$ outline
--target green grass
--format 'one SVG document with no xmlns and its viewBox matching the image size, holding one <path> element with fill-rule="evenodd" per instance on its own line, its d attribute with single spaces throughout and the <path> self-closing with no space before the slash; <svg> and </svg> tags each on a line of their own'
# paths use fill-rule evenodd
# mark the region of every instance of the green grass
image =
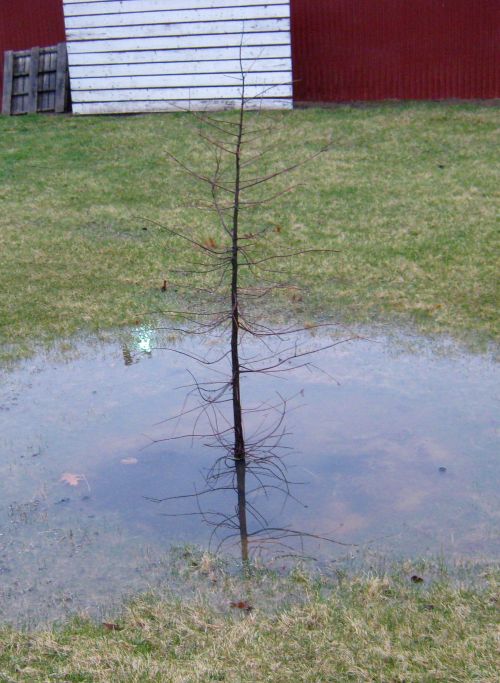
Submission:
<svg viewBox="0 0 500 683">
<path fill-rule="evenodd" d="M 293 267 L 297 281 L 307 289 L 306 295 L 283 297 L 279 303 L 286 315 L 304 320 L 326 315 L 350 322 L 410 323 L 423 332 L 449 334 L 466 339 L 498 340 L 497 237 L 495 222 L 500 183 L 497 161 L 498 137 L 498 110 L 477 105 L 404 104 L 327 110 L 305 110 L 274 114 L 272 118 L 283 125 L 276 161 L 300 159 L 332 139 L 332 151 L 299 170 L 292 179 L 301 187 L 248 216 L 247 228 L 281 225 L 265 248 L 312 246 L 340 250 L 337 254 L 296 259 Z M 131 117 L 0 117 L 0 254 L 0 343 L 3 355 L 21 356 L 39 345 L 81 332 L 96 332 L 133 324 L 145 314 L 170 306 L 159 290 L 164 278 L 172 281 L 172 269 L 187 253 L 184 245 L 168 240 L 165 232 L 140 218 L 147 217 L 204 239 L 221 234 L 212 215 L 191 206 L 204 190 L 166 158 L 167 150 L 207 171 L 211 169 L 210 154 L 196 142 L 196 126 L 186 113 Z"/>
<path fill-rule="evenodd" d="M 498 340 L 497 236 L 495 221 L 500 183 L 497 164 L 498 110 L 477 105 L 410 104 L 276 113 L 272 118 L 283 124 L 277 163 L 306 156 L 331 139 L 333 151 L 300 170 L 292 181 L 301 183 L 295 192 L 249 215 L 246 229 L 280 225 L 264 249 L 321 247 L 338 250 L 336 254 L 297 259 L 292 270 L 307 292 L 301 297 L 293 293 L 269 304 L 261 313 L 275 316 L 278 305 L 286 315 L 306 320 L 327 315 L 349 322 L 409 323 L 424 333 L 446 333 L 462 339 Z M 495 640 L 499 600 L 493 581 L 475 588 L 444 579 L 419 585 L 410 583 L 408 574 L 342 576 L 335 584 L 297 572 L 260 593 L 258 582 L 237 581 L 207 568 L 209 579 L 227 588 L 227 601 L 217 605 L 205 589 L 191 601 L 156 595 L 137 598 L 117 619 L 122 631 L 107 631 L 97 623 L 80 619 L 61 627 L 24 633 L 6 628 L 0 629 L 0 682 L 85 681 L 93 682 L 284 681 L 479 682 L 497 681 Z M 162 230 L 144 221 L 144 216 L 200 238 L 221 239 L 212 215 L 191 206 L 203 190 L 166 159 L 167 150 L 205 170 L 210 167 L 210 155 L 197 144 L 191 118 L 183 114 L 159 116 L 82 118 L 62 117 L 0 117 L 0 357 L 19 357 L 44 344 L 82 332 L 98 333 L 141 320 L 150 312 L 159 312 L 184 295 L 171 284 L 173 268 L 188 254 L 179 241 L 172 242 Z M 250 599 L 255 610 L 243 615 L 228 607 L 231 599 Z M 270 610 L 276 591 L 289 596 L 289 603 Z M 159 291 L 164 278 L 170 282 L 166 296 Z"/>
<path fill-rule="evenodd" d="M 350 577 L 339 573 L 337 579 L 314 576 L 297 568 L 285 577 L 262 571 L 248 579 L 231 577 L 205 556 L 189 570 L 205 575 L 205 586 L 188 601 L 159 594 L 138 597 L 112 620 L 120 630 L 107 630 L 102 624 L 79 618 L 59 628 L 25 632 L 0 629 L 0 680 L 4 682 L 78 681 L 92 683 L 167 683 L 223 681 L 230 683 L 354 682 L 446 683 L 497 682 L 498 596 L 494 573 L 484 575 L 480 587 L 472 588 L 445 578 L 416 585 L 410 581 L 410 567 L 401 566 L 398 572 L 389 574 L 366 574 Z M 251 600 L 252 612 L 231 608 L 230 601 Z"/>
</svg>

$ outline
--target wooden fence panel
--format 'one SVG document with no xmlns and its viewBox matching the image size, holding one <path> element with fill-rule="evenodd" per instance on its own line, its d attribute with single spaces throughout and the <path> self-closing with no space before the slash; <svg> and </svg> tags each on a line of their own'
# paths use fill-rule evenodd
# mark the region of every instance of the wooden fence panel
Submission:
<svg viewBox="0 0 500 683">
<path fill-rule="evenodd" d="M 11 103 L 13 94 L 14 78 L 14 56 L 12 51 L 6 51 L 4 58 L 4 72 L 3 76 L 4 80 L 3 96 L 2 101 L 2 114 L 11 114 Z"/>
<path fill-rule="evenodd" d="M 5 53 L 4 64 L 4 86 L 2 102 L 2 113 L 9 115 L 40 112 L 52 112 L 61 113 L 67 109 L 69 92 L 68 85 L 67 53 L 65 43 L 61 43 L 55 46 L 44 48 L 35 47 L 28 50 L 16 52 L 9 51 Z"/>
<path fill-rule="evenodd" d="M 259 106 L 272 108 L 292 106 L 292 81 L 289 0 L 90 0 L 84 1 L 64 0 L 73 111 L 77 114 L 235 108 L 241 94 L 241 70 L 248 72 L 246 96 L 259 96 Z"/>
</svg>

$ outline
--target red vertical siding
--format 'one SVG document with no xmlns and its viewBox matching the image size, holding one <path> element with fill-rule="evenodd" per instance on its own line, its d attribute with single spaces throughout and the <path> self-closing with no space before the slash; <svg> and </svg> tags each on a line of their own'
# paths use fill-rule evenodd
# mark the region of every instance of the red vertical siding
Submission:
<svg viewBox="0 0 500 683">
<path fill-rule="evenodd" d="M 65 33 L 62 0 L 0 0 L 0 95 L 3 87 L 3 53 L 7 50 L 18 50 L 30 48 L 35 46 L 46 47 L 65 40 Z"/>
<path fill-rule="evenodd" d="M 394 99 L 445 99 L 449 98 L 484 99 L 500 97 L 500 0 L 291 0 L 292 14 L 292 46 L 295 86 L 294 96 L 296 101 L 323 102 Z"/>
</svg>

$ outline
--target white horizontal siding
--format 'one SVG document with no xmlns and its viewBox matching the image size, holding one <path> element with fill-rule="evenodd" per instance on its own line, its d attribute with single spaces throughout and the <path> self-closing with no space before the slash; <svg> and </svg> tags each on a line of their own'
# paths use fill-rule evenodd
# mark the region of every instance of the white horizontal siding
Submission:
<svg viewBox="0 0 500 683">
<path fill-rule="evenodd" d="M 127 53 L 145 50 L 160 50 L 193 49 L 207 47 L 217 47 L 223 45 L 229 47 L 240 47 L 242 38 L 241 32 L 225 35 L 191 35 L 156 38 L 130 38 L 113 40 L 77 41 L 68 43 L 68 55 L 83 53 L 101 53 L 110 52 L 114 53 L 123 52 Z M 246 33 L 243 37 L 243 46 L 256 46 L 261 48 L 261 55 L 265 54 L 264 47 L 270 45 L 289 45 L 289 33 L 284 31 L 270 33 Z"/>
<path fill-rule="evenodd" d="M 188 37 L 192 39 L 197 36 L 203 37 L 215 34 L 226 36 L 234 33 L 237 37 L 237 43 L 241 42 L 242 32 L 246 35 L 257 32 L 262 34 L 290 30 L 290 23 L 288 18 L 277 19 L 237 20 L 218 22 L 209 21 L 192 23 L 188 22 L 153 24 L 111 27 L 77 28 L 66 30 L 67 40 L 71 42 L 96 41 L 96 40 L 111 41 L 119 39 L 128 39 L 132 34 L 135 38 L 174 37 Z"/>
<path fill-rule="evenodd" d="M 122 27 L 136 25 L 173 24 L 177 23 L 238 20 L 239 21 L 260 19 L 289 18 L 289 4 L 284 2 L 280 4 L 267 4 L 263 6 L 222 8 L 218 7 L 212 8 L 172 11 L 173 10 L 161 11 L 109 14 L 105 15 L 71 16 L 67 17 L 65 23 L 67 30 L 87 28 Z"/>
<path fill-rule="evenodd" d="M 94 78 L 73 79 L 72 92 L 86 91 L 91 92 L 98 90 L 109 90 L 114 91 L 140 89 L 151 89 L 168 87 L 177 88 L 192 88 L 201 86 L 213 87 L 214 81 L 214 74 L 170 74 L 172 75 L 142 76 Z M 251 72 L 245 78 L 245 85 L 267 86 L 289 84 L 289 72 L 275 72 L 267 73 Z M 226 86 L 237 86 L 243 81 L 238 74 L 217 74 L 221 83 Z"/>
<path fill-rule="evenodd" d="M 142 88 L 137 88 L 126 90 L 101 90 L 96 93 L 92 91 L 79 91 L 75 99 L 79 102 L 93 102 L 97 93 L 100 102 L 114 102 L 123 101 L 127 102 L 140 101 L 158 101 L 163 99 L 187 102 L 193 99 L 199 100 L 222 99 L 239 99 L 241 95 L 241 90 L 239 86 L 211 86 L 203 87 L 196 87 L 156 88 L 152 89 Z M 260 98 L 267 90 L 271 90 L 277 98 L 285 98 L 289 92 L 288 85 L 281 85 L 270 87 L 260 85 L 245 87 L 245 95 L 249 98 Z"/>
<path fill-rule="evenodd" d="M 73 106 L 75 114 L 87 115 L 106 114 L 147 113 L 156 112 L 186 112 L 186 103 L 178 100 L 159 100 L 155 102 L 149 101 L 89 103 L 79 103 Z M 218 111 L 238 108 L 240 104 L 240 99 L 223 99 L 217 100 L 212 98 L 208 100 L 189 100 L 189 111 Z M 264 106 L 267 110 L 278 109 L 289 109 L 292 105 L 289 97 L 281 99 L 277 98 L 266 98 L 264 105 L 258 100 L 253 100 L 247 104 L 247 109 L 252 110 L 260 109 Z"/>
<path fill-rule="evenodd" d="M 112 63 L 104 65 L 100 64 L 95 65 L 91 64 L 73 65 L 72 70 L 73 84 L 82 79 L 92 79 L 92 83 L 97 83 L 102 79 L 117 77 L 131 78 L 137 76 L 163 76 L 168 78 L 173 75 L 221 74 L 230 75 L 240 74 L 241 70 L 257 73 L 287 72 L 290 63 L 289 58 L 273 59 L 246 59 L 241 62 L 237 59 L 222 59 L 218 60 L 170 62 L 167 66 L 162 60 L 157 63 L 151 60 L 158 53 L 150 53 L 149 61 L 142 63 Z"/>
<path fill-rule="evenodd" d="M 249 46 L 218 47 L 212 48 L 189 48 L 145 50 L 127 52 L 81 53 L 73 52 L 70 44 L 67 51 L 71 54 L 71 73 L 74 66 L 90 66 L 95 65 L 103 67 L 117 65 L 139 64 L 143 65 L 152 64 L 181 64 L 185 62 L 187 70 L 181 73 L 189 73 L 190 64 L 194 62 L 209 65 L 211 61 L 216 62 L 223 60 L 239 61 L 240 57 L 244 61 L 255 61 L 256 65 L 261 58 L 273 58 L 286 59 L 290 65 L 290 56 L 291 52 L 289 43 L 281 45 L 266 45 L 264 50 L 263 45 Z M 171 66 L 165 66 L 165 73 L 170 73 Z M 217 72 L 217 63 L 213 68 Z"/>
<path fill-rule="evenodd" d="M 285 0 L 171 0 L 167 3 L 163 0 L 64 0 L 64 6 L 65 16 L 86 16 L 99 14 L 138 13 L 167 10 L 184 10 L 189 11 L 201 9 L 220 8 L 240 8 L 248 6 L 258 6 L 286 4 Z"/>
<path fill-rule="evenodd" d="M 285 0 L 106 0 L 64 0 L 64 5 L 73 106 L 75 113 L 107 113 L 229 108 L 239 103 L 242 93 L 242 68 L 245 75 L 245 90 L 246 106 L 272 108 L 291 106 L 292 88 L 289 3 Z"/>
</svg>

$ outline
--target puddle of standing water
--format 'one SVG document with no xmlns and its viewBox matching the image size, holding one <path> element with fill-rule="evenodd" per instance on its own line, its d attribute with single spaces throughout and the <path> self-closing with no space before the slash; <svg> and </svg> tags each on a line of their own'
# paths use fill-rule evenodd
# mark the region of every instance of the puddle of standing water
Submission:
<svg viewBox="0 0 500 683">
<path fill-rule="evenodd" d="M 148 332 L 137 333 L 136 348 L 123 350 L 117 343 L 96 349 L 82 344 L 79 359 L 59 364 L 39 356 L 0 378 L 0 619 L 15 622 L 59 617 L 76 610 L 95 611 L 123 595 L 144 589 L 162 577 L 161 555 L 173 544 L 197 543 L 206 546 L 210 532 L 197 516 L 167 517 L 161 513 L 193 511 L 190 499 L 166 508 L 146 500 L 192 492 L 203 487 L 203 470 L 213 462 L 214 451 L 181 440 L 150 443 L 170 433 L 163 419 L 178 413 L 184 399 L 187 367 L 200 375 L 200 369 L 184 356 L 150 348 L 155 343 Z M 392 556 L 444 555 L 449 558 L 498 558 L 496 482 L 498 477 L 498 367 L 487 359 L 460 354 L 437 356 L 428 350 L 414 353 L 397 352 L 388 340 L 349 342 L 324 352 L 314 360 L 327 374 L 300 369 L 283 380 L 255 376 L 242 386 L 247 403 L 270 398 L 277 389 L 289 395 L 300 394 L 299 404 L 288 417 L 290 454 L 286 458 L 290 480 L 305 482 L 292 488 L 303 505 L 253 495 L 251 499 L 276 527 L 287 526 L 372 548 Z M 211 500 L 211 509 L 232 512 L 236 500 L 230 491 Z M 327 556 L 346 552 L 330 546 L 313 549 Z M 190 340 L 189 349 L 203 356 L 207 351 Z"/>
</svg>

